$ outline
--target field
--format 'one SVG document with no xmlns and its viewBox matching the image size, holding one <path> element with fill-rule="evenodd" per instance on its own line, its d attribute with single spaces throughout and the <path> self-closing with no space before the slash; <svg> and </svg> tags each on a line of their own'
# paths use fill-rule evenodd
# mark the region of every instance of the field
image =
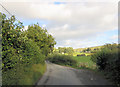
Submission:
<svg viewBox="0 0 120 87">
<path fill-rule="evenodd" d="M 88 56 L 92 54 L 93 53 L 83 53 L 75 52 L 74 51 L 73 56 L 82 55 L 80 54 L 85 54 L 85 56 Z"/>
<path fill-rule="evenodd" d="M 96 65 L 91 59 L 91 54 L 94 54 L 92 53 L 87 53 L 83 52 L 85 53 L 81 52 L 83 53 L 75 52 L 74 51 L 72 58 L 72 59 L 77 61 L 77 66 L 75 67 L 76 66 L 71 66 L 78 69 L 87 69 L 96 70 Z M 85 56 L 76 56 L 79 55 L 83 55 L 81 54 L 85 54 Z M 68 54 L 67 53 L 63 54 L 67 56 Z"/>
<path fill-rule="evenodd" d="M 77 57 L 79 56 L 75 56 L 72 58 L 78 62 L 77 64 L 77 68 L 82 69 L 93 69 L 91 70 L 96 69 L 96 64 L 92 62 L 91 57 L 92 56 L 81 56 Z"/>
<path fill-rule="evenodd" d="M 104 46 L 96 46 L 94 47 L 88 47 L 92 50 L 95 49 L 99 49 L 103 47 Z M 77 48 L 79 49 L 74 49 L 75 52 L 79 52 L 84 50 L 88 48 Z"/>
</svg>

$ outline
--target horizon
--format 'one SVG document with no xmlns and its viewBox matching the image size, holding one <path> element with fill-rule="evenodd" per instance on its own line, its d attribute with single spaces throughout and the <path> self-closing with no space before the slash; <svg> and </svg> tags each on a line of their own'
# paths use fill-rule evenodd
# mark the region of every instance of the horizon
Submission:
<svg viewBox="0 0 120 87">
<path fill-rule="evenodd" d="M 98 47 L 103 46 L 107 44 L 118 44 L 116 45 L 120 44 L 120 43 L 105 43 L 105 44 L 97 46 L 85 47 L 81 48 L 83 49 L 86 48 Z M 80 47 L 76 48 L 72 48 L 75 49 L 81 49 Z M 58 49 L 58 46 L 57 48 L 53 47 L 56 49 Z M 62 47 L 61 46 L 61 48 L 62 48 Z M 66 48 L 67 48 L 67 47 L 66 46 Z"/>
</svg>

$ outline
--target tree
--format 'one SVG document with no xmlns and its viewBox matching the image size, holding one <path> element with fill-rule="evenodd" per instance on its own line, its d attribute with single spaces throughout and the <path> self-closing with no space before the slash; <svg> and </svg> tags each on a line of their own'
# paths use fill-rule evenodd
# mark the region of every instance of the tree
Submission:
<svg viewBox="0 0 120 87">
<path fill-rule="evenodd" d="M 24 27 L 21 22 L 16 22 L 15 20 L 15 16 L 13 16 L 10 18 L 6 18 L 6 15 L 1 13 L 0 14 L 1 18 L 2 17 L 2 48 L 2 57 L 3 69 L 6 70 L 13 68 L 17 64 L 23 64 L 30 63 L 36 63 L 44 60 L 40 57 L 42 57 L 42 55 L 46 55 L 47 57 L 48 53 L 49 53 L 53 51 L 54 46 L 56 43 L 52 35 L 48 34 L 47 30 L 46 29 L 42 29 L 38 24 L 30 25 L 29 26 L 27 31 L 22 31 L 21 29 Z M 34 62 L 33 61 L 33 60 L 37 60 Z M 40 60 L 40 61 L 36 61 L 38 60 Z"/>
<path fill-rule="evenodd" d="M 86 52 L 86 50 L 83 50 L 83 52 Z"/>
<path fill-rule="evenodd" d="M 40 27 L 39 24 L 35 24 L 30 26 L 29 24 L 28 29 L 26 32 L 28 38 L 34 40 L 42 51 L 42 53 L 46 55 L 47 57 L 48 53 L 49 53 L 53 51 L 54 47 L 54 46 L 56 43 L 52 35 L 48 34 L 47 30 Z"/>
<path fill-rule="evenodd" d="M 63 53 L 65 49 L 62 47 L 58 47 L 59 53 Z"/>
<path fill-rule="evenodd" d="M 69 55 L 73 55 L 74 50 L 73 49 L 72 47 L 68 47 L 67 50 L 68 48 L 68 53 Z"/>
<path fill-rule="evenodd" d="M 86 51 L 91 51 L 91 49 L 89 48 L 87 48 Z"/>
<path fill-rule="evenodd" d="M 19 51 L 21 47 L 22 41 L 21 43 L 20 37 L 21 39 L 21 33 L 22 33 L 20 29 L 24 28 L 23 27 L 23 26 L 21 22 L 16 22 L 15 24 L 15 16 L 11 16 L 13 17 L 7 19 L 5 14 L 0 13 L 0 14 L 2 17 L 2 25 L 1 23 L 2 27 L 2 61 L 3 67 L 1 67 L 5 70 L 10 69 L 14 66 L 15 66 L 15 65 L 19 60 L 20 62 L 20 57 L 18 55 Z M 13 57 L 14 52 L 16 55 Z"/>
<path fill-rule="evenodd" d="M 3 83 L 1 84 L 8 85 L 20 85 L 21 82 L 27 73 L 25 72 L 31 70 L 33 71 L 33 69 L 30 69 L 34 66 L 32 65 L 40 64 L 44 65 L 45 63 L 45 59 L 48 53 L 52 52 L 53 50 L 53 48 L 56 43 L 52 35 L 48 34 L 47 30 L 46 29 L 42 29 L 38 24 L 30 25 L 29 26 L 28 30 L 24 31 L 22 31 L 23 27 L 24 27 L 21 22 L 15 20 L 15 16 L 9 17 L 11 18 L 6 18 L 6 16 L 4 14 L 0 13 L 0 25 L 2 25 L 2 33 L 0 30 L 0 36 L 2 36 L 2 41 L 0 37 L 0 39 L 2 42 L 2 68 L 3 74 L 2 72 L 3 80 L 2 78 Z M 34 76 L 31 72 L 31 77 L 34 78 Z M 41 66 L 42 68 L 44 67 L 42 66 Z M 1 62 L 1 57 L 0 60 Z M 1 45 L 0 47 L 1 49 Z M 22 84 L 24 84 L 23 82 Z"/>
<path fill-rule="evenodd" d="M 67 53 L 69 55 L 73 55 L 74 50 L 73 49 L 72 47 L 58 47 L 59 53 Z"/>
<path fill-rule="evenodd" d="M 115 43 L 111 44 L 105 44 L 104 47 L 106 47 L 112 50 L 118 47 L 119 46 Z"/>
</svg>

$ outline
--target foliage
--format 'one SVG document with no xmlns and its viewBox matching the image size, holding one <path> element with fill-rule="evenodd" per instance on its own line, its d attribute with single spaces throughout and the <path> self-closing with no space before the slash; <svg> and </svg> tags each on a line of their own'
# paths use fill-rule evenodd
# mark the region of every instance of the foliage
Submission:
<svg viewBox="0 0 120 87">
<path fill-rule="evenodd" d="M 91 53 L 87 53 L 81 52 L 83 53 L 75 52 L 74 51 L 73 56 L 82 55 L 89 56 L 93 54 Z"/>
<path fill-rule="evenodd" d="M 36 76 L 34 76 L 32 72 L 34 72 L 34 71 L 30 69 L 33 65 L 38 64 L 38 65 L 40 64 L 44 65 L 45 56 L 49 53 L 52 52 L 53 48 L 56 43 L 51 35 L 47 33 L 47 30 L 43 29 L 37 24 L 36 24 L 29 26 L 28 30 L 24 31 L 22 30 L 24 27 L 21 22 L 17 22 L 15 21 L 15 17 L 13 16 L 10 18 L 6 18 L 5 14 L 0 13 L 0 16 L 2 16 L 2 69 L 3 73 L 2 73 L 4 78 L 3 79 L 3 85 L 10 85 L 12 84 L 17 85 L 26 84 L 21 82 L 25 77 L 26 77 L 26 82 L 24 79 L 24 83 L 25 81 L 27 85 L 27 80 L 31 81 L 32 79 L 37 80 Z M 32 77 L 27 77 L 25 76 L 28 74 Z M 45 68 L 46 67 L 42 66 L 40 71 L 41 71 L 43 67 L 45 70 Z M 41 76 L 42 74 L 41 75 L 36 73 L 36 75 Z M 35 84 L 30 82 L 29 82 L 31 84 Z M 8 80 L 6 79 L 9 78 Z"/>
<path fill-rule="evenodd" d="M 7 19 L 6 18 L 4 14 L 2 16 L 3 20 L 2 21 L 2 56 L 3 70 L 11 69 L 17 62 L 18 61 L 20 61 L 19 55 L 19 51 L 21 47 L 21 43 L 22 43 L 19 38 L 20 38 L 21 33 L 20 28 L 24 27 L 21 25 L 23 24 L 19 22 L 19 23 L 14 24 L 15 20 L 15 18 L 13 15 L 11 18 Z"/>
<path fill-rule="evenodd" d="M 120 79 L 120 72 L 119 74 L 120 66 L 120 56 L 119 58 L 120 54 L 120 51 L 117 49 L 119 49 L 119 45 L 115 44 L 108 44 L 104 45 L 104 48 L 103 48 L 99 51 L 97 53 L 93 54 L 91 58 L 97 65 L 99 70 L 101 70 L 105 72 L 107 77 L 114 81 L 117 85 L 120 85 L 120 81 L 119 83 Z"/>
<path fill-rule="evenodd" d="M 69 55 L 73 55 L 73 54 L 74 51 L 72 47 L 58 47 L 59 54 L 60 53 L 67 53 Z M 56 51 L 56 53 L 57 53 L 57 52 Z"/>
<path fill-rule="evenodd" d="M 103 47 L 104 46 L 98 46 L 94 47 L 84 48 L 80 48 L 74 49 L 75 52 L 79 52 L 79 53 L 83 52 L 87 52 L 85 51 L 87 50 L 92 53 L 96 52 L 97 51 Z"/>
<path fill-rule="evenodd" d="M 97 48 L 94 48 L 91 52 L 91 53 L 95 53 L 101 49 Z"/>
<path fill-rule="evenodd" d="M 76 66 L 77 62 L 77 61 L 72 58 L 72 56 L 68 55 L 56 54 L 52 54 L 54 55 L 49 55 L 47 59 L 51 62 L 54 63 L 62 65 L 75 66 Z"/>
<path fill-rule="evenodd" d="M 91 60 L 91 56 L 74 56 L 73 59 L 77 61 L 77 68 L 82 69 L 89 69 L 93 70 L 96 69 L 96 64 L 92 61 Z"/>
<path fill-rule="evenodd" d="M 87 48 L 86 51 L 91 51 L 91 49 L 89 48 Z"/>
<path fill-rule="evenodd" d="M 100 51 L 99 51 L 95 54 L 93 54 L 91 58 L 92 60 L 93 61 L 97 64 L 99 69 L 102 70 L 104 70 L 107 64 L 108 59 L 111 55 L 109 54 L 111 53 L 109 49 L 105 48 L 103 49 Z"/>
<path fill-rule="evenodd" d="M 63 51 L 69 55 L 73 55 L 73 54 L 74 51 L 72 47 L 69 47 L 67 48 Z"/>
<path fill-rule="evenodd" d="M 31 85 L 31 86 L 35 84 L 36 82 L 37 81 L 38 81 L 41 76 L 42 78 L 42 76 L 46 70 L 46 65 L 44 64 L 34 64 L 31 66 L 26 66 L 20 65 L 15 67 L 11 70 L 6 71 L 8 72 L 3 72 L 2 75 L 2 84 L 5 85 Z"/>
<path fill-rule="evenodd" d="M 60 53 L 64 53 L 65 47 L 58 47 L 59 54 Z"/>
<path fill-rule="evenodd" d="M 32 39 L 33 41 L 37 43 L 37 44 L 41 50 L 43 54 L 47 56 L 48 54 L 49 53 L 53 51 L 54 45 L 57 43 L 53 40 L 55 39 L 51 36 L 53 35 L 48 34 L 47 30 L 40 27 L 39 24 L 33 24 L 35 25 L 30 25 L 28 26 L 28 30 L 26 32 L 26 37 L 27 35 L 28 39 Z"/>
<path fill-rule="evenodd" d="M 47 58 L 50 62 L 62 65 L 68 66 L 79 69 L 83 69 L 96 70 L 96 68 L 97 68 L 95 63 L 92 61 L 91 60 L 91 56 L 72 56 L 68 55 L 56 54 L 55 53 L 53 54 L 48 56 L 48 58 Z M 70 64 L 70 62 L 71 61 L 74 63 Z"/>
</svg>

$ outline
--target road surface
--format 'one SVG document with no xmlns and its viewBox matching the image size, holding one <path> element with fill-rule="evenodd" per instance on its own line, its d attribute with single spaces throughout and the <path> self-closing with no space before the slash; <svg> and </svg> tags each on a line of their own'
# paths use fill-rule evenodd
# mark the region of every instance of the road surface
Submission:
<svg viewBox="0 0 120 87">
<path fill-rule="evenodd" d="M 80 70 L 71 68 L 63 66 L 62 66 L 48 62 L 46 62 L 47 66 L 47 70 L 46 72 L 43 76 L 38 82 L 37 85 L 111 85 L 110 82 L 109 82 L 102 77 L 98 75 L 93 72 L 92 71 L 79 69 Z"/>
</svg>

